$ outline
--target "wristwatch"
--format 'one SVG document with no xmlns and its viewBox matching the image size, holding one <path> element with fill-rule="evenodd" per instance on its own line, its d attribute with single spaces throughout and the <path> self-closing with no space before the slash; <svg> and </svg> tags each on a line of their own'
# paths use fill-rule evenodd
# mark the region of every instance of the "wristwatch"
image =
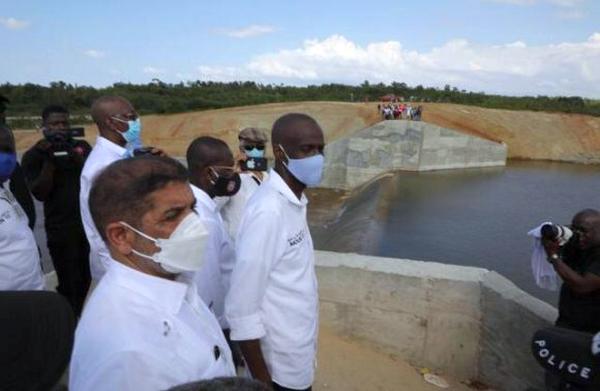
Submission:
<svg viewBox="0 0 600 391">
<path fill-rule="evenodd" d="M 556 254 L 553 254 L 547 258 L 550 263 L 553 264 L 558 260 L 560 259 L 559 255 L 555 253 Z"/>
</svg>

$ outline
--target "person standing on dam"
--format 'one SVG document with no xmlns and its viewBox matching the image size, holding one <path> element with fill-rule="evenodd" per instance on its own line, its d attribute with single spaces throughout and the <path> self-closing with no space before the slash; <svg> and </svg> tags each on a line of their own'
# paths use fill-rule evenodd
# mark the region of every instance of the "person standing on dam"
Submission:
<svg viewBox="0 0 600 391">
<path fill-rule="evenodd" d="M 190 174 L 191 189 L 196 200 L 195 210 L 209 231 L 209 235 L 203 256 L 205 260 L 202 269 L 195 273 L 194 280 L 198 289 L 198 293 L 218 319 L 226 337 L 229 338 L 229 327 L 224 314 L 224 302 L 235 260 L 234 245 L 226 229 L 222 218 L 219 212 L 215 197 L 230 197 L 235 195 L 240 188 L 240 176 L 235 170 L 233 154 L 224 141 L 212 137 L 204 136 L 195 139 L 189 146 L 186 153 L 186 157 Z M 234 360 L 238 363 L 239 356 L 234 355 Z"/>
<path fill-rule="evenodd" d="M 236 241 L 236 260 L 231 279 L 231 287 L 227 296 L 225 306 L 226 316 L 231 328 L 231 339 L 238 341 L 252 376 L 276 390 L 311 390 L 314 376 L 318 328 L 318 292 L 314 261 L 314 249 L 306 218 L 307 199 L 304 193 L 305 188 L 318 185 L 322 175 L 324 160 L 324 137 L 321 128 L 315 120 L 308 115 L 294 113 L 281 116 L 273 125 L 271 137 L 276 166 L 270 171 L 268 180 L 262 184 L 249 201 L 243 215 Z"/>
<path fill-rule="evenodd" d="M 28 224 L 32 231 L 35 226 L 36 218 L 36 214 L 34 202 L 27 185 L 23 171 L 18 160 L 11 176 L 8 181 L 10 190 L 19 204 L 25 212 L 28 218 Z M 10 103 L 9 99 L 0 94 L 0 125 L 7 125 L 6 120 L 6 113 L 7 104 Z"/>
<path fill-rule="evenodd" d="M 89 261 L 89 246 L 81 221 L 79 205 L 80 177 L 85 160 L 91 151 L 91 147 L 86 141 L 74 139 L 70 127 L 70 116 L 67 108 L 57 105 L 50 105 L 45 107 L 42 113 L 42 129 L 44 137 L 25 153 L 22 159 L 22 167 L 30 189 L 35 198 L 44 204 L 44 224 L 47 237 L 47 244 L 58 279 L 57 291 L 69 301 L 76 315 L 80 315 L 90 282 Z"/>
<path fill-rule="evenodd" d="M 577 213 L 573 218 L 571 228 L 575 235 L 561 248 L 557 241 L 545 238 L 542 241 L 549 261 L 563 281 L 560 293 L 559 304 L 559 316 L 556 322 L 557 326 L 596 334 L 600 329 L 600 212 L 593 209 L 586 209 Z"/>
<path fill-rule="evenodd" d="M 209 232 L 194 210 L 196 202 L 188 180 L 188 172 L 181 163 L 167 157 L 141 156 L 117 161 L 103 170 L 94 181 L 89 198 L 91 213 L 98 232 L 106 243 L 111 258 L 106 272 L 87 302 L 77 328 L 69 375 L 69 387 L 70 391 L 131 390 L 163 390 L 179 384 L 210 378 L 235 375 L 231 353 L 217 319 L 200 297 L 190 275 L 201 269 L 205 260 L 203 254 Z"/>
<path fill-rule="evenodd" d="M 11 130 L 5 124 L 0 124 L 0 290 L 44 290 L 44 282 L 40 262 L 39 253 L 33 233 L 28 225 L 28 218 L 24 211 L 9 188 L 7 182 L 15 170 L 16 164 L 16 154 L 14 137 Z"/>
<path fill-rule="evenodd" d="M 138 114 L 132 104 L 124 98 L 117 96 L 104 96 L 97 99 L 93 104 L 91 110 L 92 117 L 99 131 L 99 135 L 81 173 L 80 192 L 79 198 L 82 221 L 90 247 L 90 271 L 93 284 L 98 282 L 108 267 L 110 256 L 104 242 L 95 227 L 89 210 L 88 199 L 93 180 L 105 167 L 118 160 L 132 156 L 134 148 L 141 146 L 141 122 Z M 154 149 L 152 153 L 158 155 L 164 155 L 161 150 Z"/>
<path fill-rule="evenodd" d="M 240 175 L 241 182 L 240 189 L 235 195 L 225 198 L 221 208 L 221 213 L 224 223 L 231 238 L 235 240 L 243 212 L 247 203 L 250 198 L 259 187 L 268 177 L 266 170 L 265 150 L 268 139 L 264 131 L 257 128 L 248 127 L 241 130 L 238 136 L 239 144 L 239 156 L 236 162 L 240 170 Z M 264 162 L 264 167 L 258 167 L 258 162 Z"/>
</svg>

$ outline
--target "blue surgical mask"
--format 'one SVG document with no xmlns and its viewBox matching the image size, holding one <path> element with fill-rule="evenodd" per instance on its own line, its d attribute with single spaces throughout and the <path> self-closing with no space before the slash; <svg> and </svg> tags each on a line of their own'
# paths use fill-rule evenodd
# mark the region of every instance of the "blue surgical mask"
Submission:
<svg viewBox="0 0 600 391">
<path fill-rule="evenodd" d="M 299 181 L 308 187 L 316 187 L 321 181 L 324 163 L 324 157 L 321 153 L 301 159 L 294 159 L 290 158 L 282 146 L 278 145 L 284 153 L 288 160 L 287 164 L 283 163 L 291 174 Z"/>
<path fill-rule="evenodd" d="M 139 117 L 134 120 L 130 120 L 126 121 L 116 117 L 111 117 L 114 119 L 121 122 L 128 124 L 128 130 L 125 132 L 119 132 L 124 139 L 128 144 L 135 144 L 139 142 L 141 135 L 141 121 Z"/>
<path fill-rule="evenodd" d="M 253 149 L 249 151 L 245 151 L 246 155 L 251 158 L 263 158 L 264 156 L 264 149 L 262 150 L 256 149 L 258 148 L 253 148 Z"/>
<path fill-rule="evenodd" d="M 16 166 L 16 154 L 7 152 L 0 152 L 0 183 L 2 183 L 9 179 L 13 172 Z"/>
</svg>

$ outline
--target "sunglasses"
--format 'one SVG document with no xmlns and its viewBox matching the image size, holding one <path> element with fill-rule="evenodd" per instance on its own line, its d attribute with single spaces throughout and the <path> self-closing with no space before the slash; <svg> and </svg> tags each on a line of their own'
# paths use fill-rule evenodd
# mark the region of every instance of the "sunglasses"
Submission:
<svg viewBox="0 0 600 391">
<path fill-rule="evenodd" d="M 254 149 L 255 148 L 260 151 L 264 150 L 265 148 L 265 146 L 263 145 L 245 145 L 244 148 L 246 151 L 250 151 Z"/>
</svg>

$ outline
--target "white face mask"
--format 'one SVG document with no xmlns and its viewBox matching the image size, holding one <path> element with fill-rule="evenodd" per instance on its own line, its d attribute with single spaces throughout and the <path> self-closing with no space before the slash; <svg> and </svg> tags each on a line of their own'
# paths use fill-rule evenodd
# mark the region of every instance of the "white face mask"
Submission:
<svg viewBox="0 0 600 391">
<path fill-rule="evenodd" d="M 280 143 L 279 146 L 288 160 L 287 164 L 282 162 L 291 174 L 299 181 L 308 187 L 316 187 L 320 182 L 322 177 L 324 162 L 324 157 L 321 153 L 308 157 L 300 159 L 291 159 Z"/>
<path fill-rule="evenodd" d="M 192 212 L 185 217 L 179 224 L 168 239 L 158 238 L 153 238 L 136 229 L 124 222 L 120 223 L 143 237 L 154 242 L 156 246 L 161 249 L 152 255 L 143 254 L 132 248 L 133 253 L 139 256 L 153 261 L 159 264 L 162 268 L 168 272 L 176 274 L 187 271 L 198 271 L 202 266 L 204 262 L 204 250 L 208 235 L 208 230 L 196 214 Z"/>
</svg>

